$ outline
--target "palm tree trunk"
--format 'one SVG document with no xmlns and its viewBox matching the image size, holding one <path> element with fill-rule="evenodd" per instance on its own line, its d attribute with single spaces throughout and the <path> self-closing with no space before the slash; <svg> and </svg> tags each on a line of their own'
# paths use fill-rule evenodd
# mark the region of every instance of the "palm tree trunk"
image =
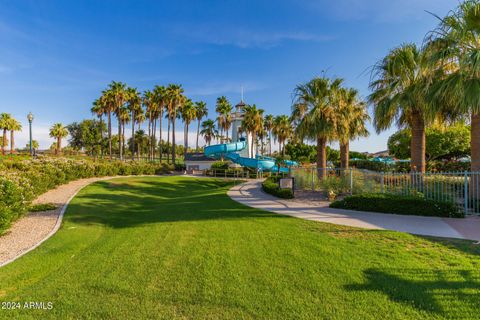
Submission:
<svg viewBox="0 0 480 320">
<path fill-rule="evenodd" d="M 7 129 L 4 129 L 3 132 L 2 150 L 2 155 L 5 155 L 5 147 L 7 143 L 7 136 L 6 138 L 7 133 Z"/>
<path fill-rule="evenodd" d="M 10 143 L 10 154 L 14 154 L 14 130 L 11 130 L 10 135 L 11 140 Z"/>
<path fill-rule="evenodd" d="M 175 144 L 175 130 L 176 118 L 176 114 L 174 110 L 174 113 L 172 121 L 172 162 L 175 166 L 176 157 Z"/>
<path fill-rule="evenodd" d="M 157 119 L 156 117 L 153 121 L 153 128 L 152 133 L 153 131 L 152 146 L 152 160 L 155 161 L 156 155 L 156 137 L 157 123 Z"/>
<path fill-rule="evenodd" d="M 122 131 L 121 132 L 122 128 L 120 117 L 118 120 L 118 136 L 119 142 L 118 140 L 119 152 L 119 157 L 121 161 L 123 159 L 122 148 L 122 135 L 121 137 Z"/>
<path fill-rule="evenodd" d="M 103 159 L 104 154 L 103 145 L 103 119 L 102 115 L 99 116 L 100 126 L 101 141 L 100 146 L 101 158 Z"/>
<path fill-rule="evenodd" d="M 317 175 L 319 179 L 323 179 L 326 175 L 327 160 L 326 149 L 326 145 L 327 141 L 325 137 L 323 137 L 319 136 L 318 138 L 317 136 Z"/>
<path fill-rule="evenodd" d="M 272 154 L 272 132 L 270 129 L 269 134 L 269 156 L 273 155 Z"/>
<path fill-rule="evenodd" d="M 411 170 L 416 172 L 425 173 L 425 154 L 426 146 L 425 127 L 425 123 L 422 115 L 417 113 L 413 115 L 412 124 L 412 129 L 411 152 Z"/>
<path fill-rule="evenodd" d="M 349 167 L 349 141 L 348 141 L 344 143 L 340 143 L 340 167 L 343 169 L 348 169 Z"/>
<path fill-rule="evenodd" d="M 252 139 L 251 150 L 251 154 L 252 158 L 255 158 L 254 151 L 254 147 L 256 143 L 255 140 L 256 140 L 256 136 L 255 132 L 252 132 Z"/>
<path fill-rule="evenodd" d="M 133 162 L 135 159 L 135 119 L 135 111 L 132 107 L 132 129 L 131 146 L 131 151 L 132 155 L 131 156 Z"/>
<path fill-rule="evenodd" d="M 151 130 L 151 122 L 152 124 L 151 117 L 151 112 L 150 112 L 148 124 L 148 159 L 151 159 L 151 144 L 152 139 Z"/>
<path fill-rule="evenodd" d="M 57 145 L 56 154 L 59 155 L 61 151 L 61 136 L 58 136 L 57 139 Z"/>
<path fill-rule="evenodd" d="M 126 123 L 123 123 L 122 121 L 122 150 L 125 150 L 125 127 Z"/>
<path fill-rule="evenodd" d="M 159 120 L 159 149 L 160 163 L 162 163 L 163 150 L 162 143 L 162 128 L 163 112 L 164 111 L 160 110 Z"/>
<path fill-rule="evenodd" d="M 112 159 L 112 135 L 111 118 L 111 113 L 109 110 L 108 115 L 108 131 L 109 149 L 109 155 L 111 161 Z"/>
<path fill-rule="evenodd" d="M 199 147 L 199 136 L 201 121 L 201 119 L 198 119 L 197 131 L 196 140 L 196 150 L 198 153 Z"/>
<path fill-rule="evenodd" d="M 189 123 L 187 123 L 185 124 L 184 141 L 184 160 L 186 157 L 188 146 L 188 131 Z"/>
<path fill-rule="evenodd" d="M 168 116 L 168 119 L 167 124 L 168 122 L 167 129 L 167 162 L 170 163 L 170 133 L 170 129 L 171 125 L 170 116 Z"/>
<path fill-rule="evenodd" d="M 471 119 L 471 172 L 480 172 L 480 113 L 475 113 L 477 114 L 472 114 Z"/>
</svg>

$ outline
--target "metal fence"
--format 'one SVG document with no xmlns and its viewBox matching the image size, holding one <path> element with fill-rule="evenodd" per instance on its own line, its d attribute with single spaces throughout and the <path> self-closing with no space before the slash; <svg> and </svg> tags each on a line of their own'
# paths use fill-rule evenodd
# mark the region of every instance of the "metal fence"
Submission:
<svg viewBox="0 0 480 320">
<path fill-rule="evenodd" d="M 480 214 L 480 172 L 429 172 L 425 173 L 415 172 L 406 173 L 392 172 L 377 172 L 359 169 L 347 169 L 329 168 L 325 169 L 309 168 L 291 168 L 291 176 L 295 178 L 295 190 L 305 190 L 323 192 L 328 192 L 332 191 L 338 194 L 385 193 L 398 194 L 408 196 L 420 196 L 430 200 L 452 202 L 462 209 L 467 214 Z"/>
</svg>

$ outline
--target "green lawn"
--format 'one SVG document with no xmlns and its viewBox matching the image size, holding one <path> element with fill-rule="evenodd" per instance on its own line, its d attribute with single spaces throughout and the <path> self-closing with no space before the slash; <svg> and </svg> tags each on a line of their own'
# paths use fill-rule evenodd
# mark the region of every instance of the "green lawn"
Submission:
<svg viewBox="0 0 480 320">
<path fill-rule="evenodd" d="M 245 207 L 229 199 L 226 192 L 230 186 L 222 181 L 176 177 L 119 178 L 97 183 L 86 188 L 70 203 L 61 230 L 39 248 L 0 270 L 0 301 L 19 301 L 53 302 L 53 310 L 0 310 L 0 318 L 45 319 L 143 319 L 164 318 L 223 319 L 227 318 L 310 319 L 397 319 L 480 318 L 480 248 L 469 242 L 439 240 L 386 231 L 368 231 L 319 223 L 280 216 Z"/>
</svg>

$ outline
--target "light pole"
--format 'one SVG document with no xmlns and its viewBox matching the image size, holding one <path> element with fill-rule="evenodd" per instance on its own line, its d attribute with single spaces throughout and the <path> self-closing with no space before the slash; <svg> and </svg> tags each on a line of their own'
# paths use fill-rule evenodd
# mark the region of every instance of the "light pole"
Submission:
<svg viewBox="0 0 480 320">
<path fill-rule="evenodd" d="M 27 116 L 27 117 L 29 124 L 29 142 L 30 152 L 30 156 L 33 156 L 33 152 L 32 137 L 32 123 L 34 118 L 32 113 L 30 111 L 28 115 Z"/>
</svg>

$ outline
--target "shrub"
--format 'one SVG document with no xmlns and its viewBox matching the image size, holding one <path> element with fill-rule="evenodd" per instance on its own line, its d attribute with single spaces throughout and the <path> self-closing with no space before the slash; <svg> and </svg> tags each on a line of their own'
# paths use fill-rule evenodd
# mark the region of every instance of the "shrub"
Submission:
<svg viewBox="0 0 480 320">
<path fill-rule="evenodd" d="M 415 196 L 406 196 L 391 194 L 373 193 L 371 194 L 362 194 L 350 196 L 332 203 L 329 207 L 334 208 L 347 209 L 361 211 L 367 211 L 385 213 L 409 215 L 433 216 L 444 217 L 449 217 L 464 218 L 464 213 L 460 211 L 454 203 L 450 202 L 442 202 L 425 199 L 421 195 Z"/>
<path fill-rule="evenodd" d="M 225 161 L 216 161 L 211 165 L 211 169 L 218 169 L 225 170 L 229 169 L 229 167 L 230 163 Z"/>
<path fill-rule="evenodd" d="M 288 189 L 280 189 L 278 182 L 280 178 L 278 177 L 271 177 L 267 179 L 262 183 L 262 187 L 263 191 L 274 196 L 285 199 L 290 199 L 294 198 L 294 196 L 292 190 Z"/>
<path fill-rule="evenodd" d="M 55 210 L 57 207 L 55 204 L 51 203 L 44 203 L 46 204 L 41 204 L 31 205 L 28 209 L 29 212 L 39 212 Z"/>
<path fill-rule="evenodd" d="M 150 175 L 164 173 L 171 169 L 170 166 L 143 162 L 95 161 L 87 160 L 77 160 L 62 158 L 21 159 L 11 159 L 0 162 L 0 234 L 9 227 L 11 223 L 19 217 L 29 209 L 31 201 L 41 194 L 62 184 L 75 180 L 83 178 L 108 176 L 123 175 Z"/>
</svg>

